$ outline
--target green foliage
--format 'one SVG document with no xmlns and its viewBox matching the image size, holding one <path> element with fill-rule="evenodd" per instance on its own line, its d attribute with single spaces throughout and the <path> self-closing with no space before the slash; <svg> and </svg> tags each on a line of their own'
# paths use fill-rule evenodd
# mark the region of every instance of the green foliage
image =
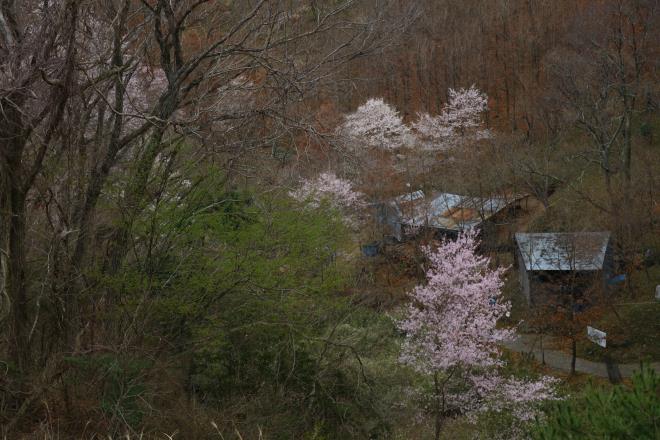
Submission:
<svg viewBox="0 0 660 440">
<path fill-rule="evenodd" d="M 226 190 L 222 176 L 206 171 L 204 180 L 185 187 L 171 181 L 159 202 L 148 209 L 133 230 L 137 231 L 134 261 L 106 283 L 120 292 L 131 315 L 139 312 L 147 315 L 148 333 L 167 340 L 171 359 L 180 359 L 178 368 L 185 376 L 185 388 L 190 397 L 210 407 L 227 408 L 239 403 L 245 426 L 260 426 L 273 438 L 387 438 L 389 425 L 386 414 L 393 400 L 382 399 L 389 392 L 396 399 L 391 387 L 374 379 L 379 377 L 393 380 L 396 348 L 394 331 L 388 319 L 351 305 L 342 293 L 348 286 L 352 269 L 349 259 L 348 232 L 339 212 L 326 204 L 314 209 L 302 208 L 284 196 L 255 196 L 242 191 Z"/>
<path fill-rule="evenodd" d="M 654 370 L 645 367 L 632 378 L 632 387 L 618 386 L 608 389 L 588 388 L 582 397 L 556 403 L 547 414 L 547 420 L 538 426 L 535 433 L 536 439 L 626 439 L 635 440 L 660 438 L 660 379 Z"/>
</svg>

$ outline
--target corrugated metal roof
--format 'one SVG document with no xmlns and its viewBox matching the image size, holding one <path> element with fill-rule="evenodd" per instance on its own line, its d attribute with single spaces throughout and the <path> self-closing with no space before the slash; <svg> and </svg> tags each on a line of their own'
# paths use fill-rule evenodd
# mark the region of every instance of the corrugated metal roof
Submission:
<svg viewBox="0 0 660 440">
<path fill-rule="evenodd" d="M 575 233 L 516 233 L 515 236 L 525 267 L 529 271 L 569 271 L 573 270 L 580 271 L 602 270 L 610 237 L 610 232 L 577 232 Z"/>
<path fill-rule="evenodd" d="M 418 200 L 423 199 L 425 196 L 423 191 L 422 190 L 418 190 L 413 192 L 404 194 L 399 196 L 394 199 L 396 203 L 412 202 Z"/>
<path fill-rule="evenodd" d="M 425 226 L 454 231 L 459 231 L 473 228 L 479 226 L 482 222 L 503 209 L 516 199 L 496 198 L 482 198 L 465 196 L 449 193 L 439 193 L 427 198 L 422 191 L 416 191 L 412 193 L 401 195 L 393 200 L 393 204 L 397 211 L 401 224 L 416 226 Z"/>
</svg>

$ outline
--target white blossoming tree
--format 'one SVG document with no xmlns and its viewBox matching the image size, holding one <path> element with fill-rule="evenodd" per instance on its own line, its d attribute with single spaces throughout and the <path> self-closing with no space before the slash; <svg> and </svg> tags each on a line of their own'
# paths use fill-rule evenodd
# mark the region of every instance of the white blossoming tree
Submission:
<svg viewBox="0 0 660 440">
<path fill-rule="evenodd" d="M 308 204 L 312 207 L 318 207 L 324 201 L 326 201 L 336 208 L 341 209 L 353 208 L 361 206 L 363 195 L 359 192 L 355 191 L 351 182 L 347 180 L 339 178 L 333 172 L 325 172 L 313 179 L 303 179 L 299 188 L 289 193 L 290 196 L 299 202 Z"/>
<path fill-rule="evenodd" d="M 427 113 L 420 113 L 416 122 L 412 124 L 412 128 L 420 140 L 423 148 L 431 150 L 445 150 L 456 146 L 465 140 L 477 140 L 487 138 L 491 136 L 490 132 L 483 127 L 482 114 L 488 109 L 488 97 L 473 85 L 468 89 L 449 89 L 449 101 L 443 108 L 440 114 L 436 116 L 432 116 Z"/>
<path fill-rule="evenodd" d="M 488 97 L 473 85 L 468 89 L 461 88 L 457 90 L 449 89 L 449 102 L 445 105 L 443 113 L 440 116 L 445 123 L 461 134 L 465 134 L 469 129 L 481 127 L 482 123 L 481 117 L 488 107 Z"/>
<path fill-rule="evenodd" d="M 392 106 L 384 102 L 383 98 L 373 98 L 366 101 L 366 103 L 358 107 L 356 111 L 346 116 L 344 123 L 339 128 L 339 134 L 346 136 L 354 143 L 361 143 L 366 146 L 392 150 L 404 145 L 411 130 L 405 125 L 397 110 Z"/>
</svg>

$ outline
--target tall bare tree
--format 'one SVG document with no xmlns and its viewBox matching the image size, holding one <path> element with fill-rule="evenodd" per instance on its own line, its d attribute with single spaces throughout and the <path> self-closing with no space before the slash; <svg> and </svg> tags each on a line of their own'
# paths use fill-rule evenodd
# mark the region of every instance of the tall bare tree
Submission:
<svg viewBox="0 0 660 440">
<path fill-rule="evenodd" d="M 388 19 L 389 3 L 347 0 L 333 3 L 272 0 L 216 2 L 208 0 L 70 0 L 59 2 L 1 0 L 0 5 L 0 283 L 2 317 L 11 329 L 1 340 L 18 372 L 25 377 L 50 362 L 56 353 L 80 351 L 88 333 L 93 332 L 93 311 L 100 299 L 88 293 L 99 290 L 90 272 L 113 273 L 127 256 L 134 220 L 156 195 L 149 188 L 160 170 L 173 173 L 172 165 L 183 145 L 232 157 L 248 149 L 271 148 L 272 140 L 292 131 L 316 133 L 300 107 L 313 91 L 336 78 L 337 71 L 344 65 L 381 47 L 410 22 L 412 14 L 396 22 Z M 109 202 L 118 185 L 122 188 L 117 209 Z M 107 239 L 105 255 L 97 248 L 99 233 Z"/>
</svg>

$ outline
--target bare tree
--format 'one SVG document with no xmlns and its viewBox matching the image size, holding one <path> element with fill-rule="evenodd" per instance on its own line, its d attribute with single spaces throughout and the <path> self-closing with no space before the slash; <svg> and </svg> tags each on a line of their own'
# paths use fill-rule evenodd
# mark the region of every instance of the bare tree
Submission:
<svg viewBox="0 0 660 440">
<path fill-rule="evenodd" d="M 3 343 L 20 373 L 26 377 L 61 351 L 77 353 L 93 331 L 96 302 L 90 291 L 101 291 L 105 302 L 111 290 L 100 288 L 91 273 L 113 274 L 125 259 L 130 246 L 134 221 L 156 195 L 151 186 L 160 173 L 170 174 L 183 147 L 193 145 L 199 154 L 211 154 L 228 161 L 249 149 L 270 149 L 273 141 L 291 132 L 317 133 L 300 108 L 310 94 L 335 78 L 341 67 L 383 45 L 411 21 L 413 14 L 395 23 L 387 20 L 388 2 L 375 9 L 355 0 L 327 3 L 268 0 L 221 3 L 204 0 L 109 1 L 77 0 L 54 2 L 4 0 L 0 2 L 0 205 L 0 285 L 3 317 L 11 329 Z M 106 238 L 105 253 L 98 247 L 100 234 Z"/>
<path fill-rule="evenodd" d="M 607 190 L 613 205 L 617 204 L 613 178 L 619 171 L 624 173 L 624 203 L 628 203 L 632 173 L 632 125 L 640 110 L 639 105 L 646 95 L 654 93 L 652 85 L 657 81 L 657 67 L 652 63 L 654 38 L 653 24 L 657 17 L 658 0 L 618 0 L 618 1 L 592 5 L 576 18 L 570 31 L 567 45 L 550 56 L 548 63 L 554 83 L 561 96 L 561 106 L 566 105 L 577 124 L 590 136 L 593 149 L 585 153 L 585 158 L 598 164 L 602 170 Z"/>
</svg>

